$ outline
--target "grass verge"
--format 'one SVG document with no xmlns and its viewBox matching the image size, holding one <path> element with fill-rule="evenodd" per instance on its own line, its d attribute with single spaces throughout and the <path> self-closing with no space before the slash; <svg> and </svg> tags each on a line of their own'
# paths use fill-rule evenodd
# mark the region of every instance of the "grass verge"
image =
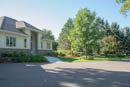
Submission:
<svg viewBox="0 0 130 87">
<path fill-rule="evenodd" d="M 95 58 L 92 60 L 84 60 L 79 57 L 69 57 L 59 56 L 58 58 L 65 62 L 87 62 L 100 61 L 120 61 L 124 59 L 129 59 L 130 57 L 130 56 L 126 56 L 121 58 L 117 57 L 99 57 L 101 56 L 97 57 L 93 57 Z"/>
</svg>

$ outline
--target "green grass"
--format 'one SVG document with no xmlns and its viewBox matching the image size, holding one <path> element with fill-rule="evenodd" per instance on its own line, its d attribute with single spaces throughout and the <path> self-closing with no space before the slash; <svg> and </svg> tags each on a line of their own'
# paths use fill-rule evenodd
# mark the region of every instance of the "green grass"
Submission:
<svg viewBox="0 0 130 87">
<path fill-rule="evenodd" d="M 58 58 L 65 62 L 87 62 L 100 61 L 119 61 L 123 59 L 129 59 L 130 57 L 130 56 L 126 56 L 121 58 L 117 57 L 94 57 L 94 60 L 81 60 L 80 57 L 65 57 L 62 56 L 58 57 Z"/>
</svg>

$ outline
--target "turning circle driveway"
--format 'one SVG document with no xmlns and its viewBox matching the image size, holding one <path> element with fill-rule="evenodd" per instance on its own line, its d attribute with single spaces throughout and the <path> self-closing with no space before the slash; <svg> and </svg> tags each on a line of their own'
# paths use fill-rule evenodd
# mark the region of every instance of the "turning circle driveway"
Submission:
<svg viewBox="0 0 130 87">
<path fill-rule="evenodd" d="M 130 87 L 130 62 L 118 62 L 120 61 L 109 62 L 105 61 L 107 62 L 95 62 L 77 63 L 50 63 L 52 64 L 46 63 L 16 63 L 0 64 L 0 87 Z"/>
</svg>

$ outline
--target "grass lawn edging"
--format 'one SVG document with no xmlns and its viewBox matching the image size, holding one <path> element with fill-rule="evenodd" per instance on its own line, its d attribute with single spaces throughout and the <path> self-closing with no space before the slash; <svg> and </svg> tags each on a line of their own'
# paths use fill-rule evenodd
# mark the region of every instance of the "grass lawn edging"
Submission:
<svg viewBox="0 0 130 87">
<path fill-rule="evenodd" d="M 81 57 L 69 57 L 61 56 L 56 57 L 65 62 L 90 62 L 103 61 L 120 61 L 124 59 L 130 59 L 130 56 L 126 56 L 121 58 L 117 57 L 94 57 L 93 60 L 86 60 L 88 59 L 84 60 L 86 59 L 81 59 Z"/>
</svg>

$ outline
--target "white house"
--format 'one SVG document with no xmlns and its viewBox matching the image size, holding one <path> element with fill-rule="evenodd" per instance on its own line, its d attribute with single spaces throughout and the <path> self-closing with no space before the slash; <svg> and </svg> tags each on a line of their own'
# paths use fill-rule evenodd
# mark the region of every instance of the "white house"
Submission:
<svg viewBox="0 0 130 87">
<path fill-rule="evenodd" d="M 3 53 L 8 51 L 9 52 L 15 52 L 13 51 L 19 52 L 23 52 L 27 54 L 45 54 L 51 51 L 52 51 L 52 40 L 43 35 L 41 30 L 24 21 L 18 21 L 14 19 L 4 16 L 5 17 L 0 17 L 0 56 Z"/>
</svg>

